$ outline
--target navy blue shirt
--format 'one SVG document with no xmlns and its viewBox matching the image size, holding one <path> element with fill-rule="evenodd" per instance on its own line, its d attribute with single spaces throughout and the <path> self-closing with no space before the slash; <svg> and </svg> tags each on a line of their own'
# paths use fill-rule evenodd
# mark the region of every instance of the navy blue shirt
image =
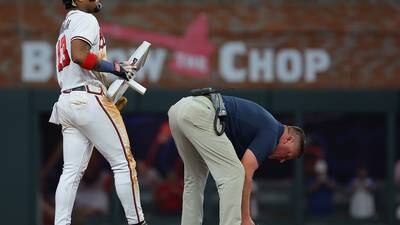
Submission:
<svg viewBox="0 0 400 225">
<path fill-rule="evenodd" d="M 226 127 L 225 132 L 227 136 L 232 143 L 239 158 L 242 158 L 247 148 L 248 148 L 254 153 L 259 165 L 270 155 L 277 145 L 285 127 L 278 121 L 266 110 L 261 106 L 251 101 L 236 97 L 228 96 L 222 96 L 228 114 L 225 119 Z"/>
</svg>

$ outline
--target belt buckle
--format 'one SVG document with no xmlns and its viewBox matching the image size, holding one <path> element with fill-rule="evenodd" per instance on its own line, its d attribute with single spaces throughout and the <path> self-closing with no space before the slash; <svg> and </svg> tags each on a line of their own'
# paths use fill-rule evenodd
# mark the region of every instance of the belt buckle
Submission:
<svg viewBox="0 0 400 225">
<path fill-rule="evenodd" d="M 102 95 L 103 93 L 103 91 L 101 87 L 94 86 L 90 85 L 89 87 L 89 85 L 85 85 L 86 91 L 89 93 L 97 95 Z M 94 87 L 96 89 L 100 90 L 98 91 L 92 90 L 90 89 Z"/>
</svg>

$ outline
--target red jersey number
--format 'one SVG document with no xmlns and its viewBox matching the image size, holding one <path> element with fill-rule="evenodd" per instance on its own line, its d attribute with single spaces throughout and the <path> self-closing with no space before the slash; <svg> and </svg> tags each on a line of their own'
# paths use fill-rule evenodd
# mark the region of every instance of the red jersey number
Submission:
<svg viewBox="0 0 400 225">
<path fill-rule="evenodd" d="M 64 35 L 58 42 L 57 45 L 58 66 L 58 70 L 59 72 L 63 70 L 63 68 L 69 65 L 70 63 L 70 58 L 67 50 L 66 43 L 66 39 Z"/>
</svg>

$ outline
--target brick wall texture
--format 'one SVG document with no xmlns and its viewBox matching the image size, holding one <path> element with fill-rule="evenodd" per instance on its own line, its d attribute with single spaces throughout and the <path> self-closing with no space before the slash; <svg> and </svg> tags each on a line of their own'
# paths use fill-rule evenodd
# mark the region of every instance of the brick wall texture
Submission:
<svg viewBox="0 0 400 225">
<path fill-rule="evenodd" d="M 178 87 L 212 85 L 237 87 L 272 88 L 350 88 L 395 89 L 400 87 L 400 5 L 383 1 L 368 2 L 358 1 L 347 3 L 343 1 L 323 4 L 298 2 L 291 1 L 286 3 L 279 2 L 259 1 L 264 3 L 243 4 L 238 2 L 232 3 L 174 3 L 147 3 L 131 1 L 106 1 L 104 10 L 98 17 L 100 23 L 115 24 L 155 34 L 178 37 L 183 36 L 190 23 L 199 15 L 206 15 L 208 39 L 216 49 L 209 57 L 210 69 L 209 76 L 201 78 L 186 76 L 165 66 L 162 72 L 162 78 L 156 82 L 146 80 L 142 81 L 150 86 Z M 59 26 L 65 14 L 61 1 L 43 1 L 9 1 L 0 3 L 0 87 L 58 87 L 54 77 L 46 82 L 26 83 L 21 80 L 22 66 L 21 45 L 26 41 L 45 41 L 54 46 L 58 33 Z M 318 74 L 316 82 L 307 82 L 303 79 L 293 83 L 284 83 L 276 79 L 269 82 L 251 82 L 247 80 L 237 83 L 229 83 L 219 75 L 219 50 L 226 42 L 241 41 L 250 49 L 272 49 L 276 51 L 283 49 L 297 49 L 301 52 L 311 48 L 324 49 L 330 54 L 330 68 Z M 108 48 L 131 48 L 135 44 L 116 38 L 106 36 Z M 155 43 L 152 48 L 165 48 L 171 58 L 175 49 Z M 236 66 L 246 68 L 248 60 L 244 57 L 239 57 Z"/>
</svg>

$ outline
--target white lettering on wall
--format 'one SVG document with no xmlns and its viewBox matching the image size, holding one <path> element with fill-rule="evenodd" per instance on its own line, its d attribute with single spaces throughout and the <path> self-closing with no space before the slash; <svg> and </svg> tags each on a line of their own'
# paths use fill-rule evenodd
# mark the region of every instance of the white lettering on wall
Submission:
<svg viewBox="0 0 400 225">
<path fill-rule="evenodd" d="M 51 77 L 51 76 L 56 74 L 55 59 L 55 51 L 50 43 L 41 41 L 27 41 L 22 44 L 22 82 L 47 82 Z M 138 73 L 136 77 L 137 81 L 142 81 L 146 79 L 150 82 L 158 82 L 161 78 L 163 69 L 167 56 L 167 50 L 159 48 L 160 49 L 152 49 L 147 58 L 145 65 Z M 111 49 L 107 53 L 108 59 L 111 61 L 117 60 L 118 61 L 125 61 L 130 57 L 134 50 Z"/>
<path fill-rule="evenodd" d="M 162 73 L 167 56 L 167 51 L 164 49 L 159 48 L 155 49 L 152 49 L 149 53 L 143 68 L 136 74 L 136 81 L 142 81 L 147 78 L 149 82 L 157 82 L 161 79 Z M 107 52 L 107 56 L 110 61 L 123 61 L 127 60 L 131 56 L 135 49 L 131 49 L 126 51 L 119 49 L 113 49 Z"/>
<path fill-rule="evenodd" d="M 300 80 L 302 71 L 302 67 L 301 56 L 300 52 L 297 50 L 287 49 L 283 49 L 277 53 L 276 61 L 277 67 L 277 77 L 279 81 L 286 83 L 298 82 Z"/>
<path fill-rule="evenodd" d="M 220 48 L 219 61 L 220 65 L 219 66 L 221 76 L 228 82 L 241 82 L 245 80 L 246 72 L 245 68 L 241 68 L 235 67 L 235 57 L 239 56 L 240 55 L 245 55 L 246 51 L 246 47 L 244 43 L 242 42 L 230 42 L 228 43 L 223 45 L 221 49 Z"/>
<path fill-rule="evenodd" d="M 307 51 L 306 49 L 305 60 L 305 64 L 308 65 L 305 69 L 305 81 L 308 82 L 315 82 L 316 80 L 316 74 L 319 72 L 325 71 L 329 68 L 330 64 L 330 57 L 328 53 L 324 50 L 320 49 L 308 49 Z"/>
<path fill-rule="evenodd" d="M 261 81 L 269 82 L 273 81 L 273 63 L 272 65 L 273 59 L 273 50 L 271 49 L 265 49 L 262 56 L 261 56 L 260 52 L 256 49 L 251 49 L 249 55 L 249 80 L 252 82 L 259 82 L 261 77 Z"/>
<path fill-rule="evenodd" d="M 245 43 L 236 41 L 226 43 L 221 47 L 219 55 L 219 72 L 222 78 L 227 82 L 237 83 L 246 81 L 254 83 L 259 82 L 271 83 L 274 82 L 291 83 L 303 81 L 309 83 L 316 82 L 318 73 L 326 71 L 329 69 L 331 59 L 327 51 L 323 49 L 308 49 L 304 50 L 294 49 L 284 49 L 274 50 L 269 48 L 263 49 L 247 49 Z M 247 66 L 235 62 L 239 61 L 239 58 L 247 57 Z"/>
<path fill-rule="evenodd" d="M 220 76 L 227 82 L 237 83 L 242 82 L 249 82 L 254 83 L 259 82 L 270 83 L 274 82 L 291 83 L 303 81 L 309 83 L 316 82 L 319 74 L 328 70 L 331 63 L 331 59 L 329 53 L 324 49 L 308 49 L 304 50 L 294 49 L 282 49 L 276 50 L 269 48 L 260 49 L 252 48 L 248 48 L 244 42 L 238 41 L 228 42 L 222 45 L 219 52 L 219 65 L 218 67 Z M 22 44 L 22 81 L 27 82 L 46 82 L 56 73 L 55 62 L 55 53 L 53 45 L 42 41 L 27 41 Z M 158 82 L 161 78 L 168 55 L 168 50 L 161 48 L 157 48 L 151 50 L 144 66 L 137 75 L 136 80 L 141 81 L 147 80 L 154 83 Z M 116 60 L 121 61 L 127 60 L 134 50 L 112 49 L 108 51 L 108 59 L 112 61 Z M 183 55 L 179 55 L 180 62 L 198 69 L 204 70 L 206 67 L 205 59 L 199 59 L 193 60 Z"/>
<path fill-rule="evenodd" d="M 165 63 L 167 56 L 167 51 L 164 49 L 154 49 L 150 51 L 145 63 L 144 67 L 141 69 L 137 75 L 137 81 L 141 81 L 147 78 L 149 82 L 157 82 L 161 79 L 162 73 Z"/>
<path fill-rule="evenodd" d="M 39 41 L 27 41 L 22 44 L 22 81 L 27 82 L 44 82 L 49 80 L 51 76 L 55 71 L 55 63 L 53 57 L 54 52 L 51 46 L 47 42 Z"/>
<path fill-rule="evenodd" d="M 196 55 L 178 51 L 179 52 L 175 52 L 176 65 L 178 68 L 185 69 L 195 70 L 204 73 L 208 70 L 208 61 L 206 57 L 201 55 Z"/>
</svg>

